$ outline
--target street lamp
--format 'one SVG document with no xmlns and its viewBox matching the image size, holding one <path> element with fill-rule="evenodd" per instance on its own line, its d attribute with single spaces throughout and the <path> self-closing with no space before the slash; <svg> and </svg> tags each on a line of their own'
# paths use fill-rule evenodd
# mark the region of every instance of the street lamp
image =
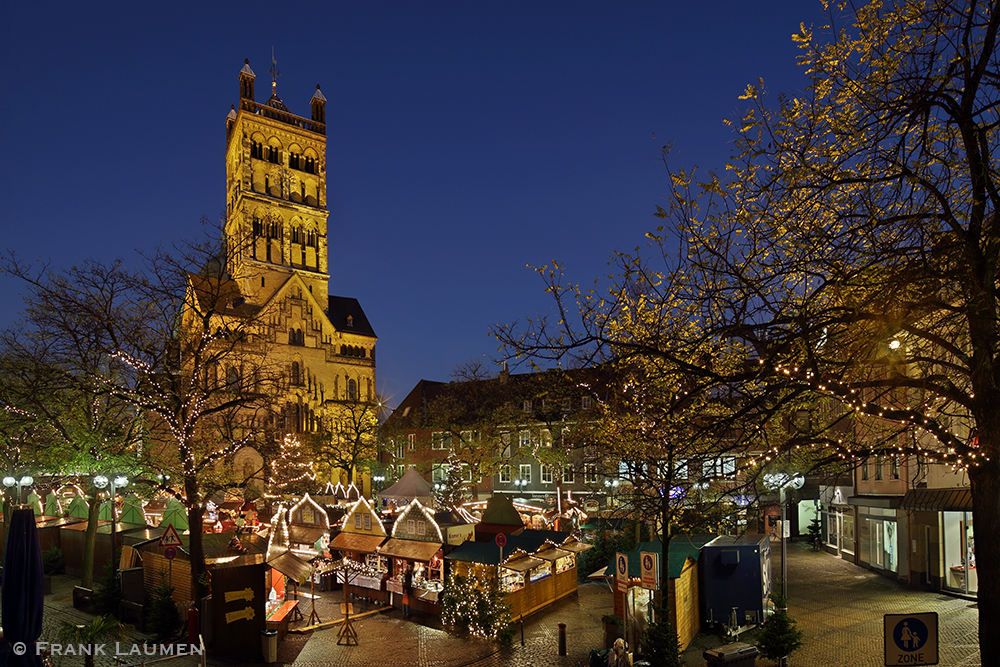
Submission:
<svg viewBox="0 0 1000 667">
<path fill-rule="evenodd" d="M 765 474 L 764 483 L 767 488 L 779 491 L 779 501 L 781 512 L 781 544 L 782 566 L 781 578 L 782 582 L 782 596 L 787 598 L 787 565 L 785 539 L 786 519 L 785 490 L 789 488 L 798 489 L 803 486 L 805 478 L 802 474 L 797 472 L 791 474 L 782 472 L 774 474 Z"/>
<path fill-rule="evenodd" d="M 111 530 L 111 553 L 112 565 L 117 577 L 118 565 L 115 561 L 117 548 L 116 529 L 117 519 L 115 509 L 115 501 L 117 490 L 124 488 L 128 485 L 129 481 L 125 475 L 116 475 L 110 478 L 102 474 L 94 475 L 93 483 L 99 490 L 109 486 L 112 521 Z"/>
<path fill-rule="evenodd" d="M 33 478 L 29 475 L 25 475 L 18 479 L 17 479 L 12 476 L 7 476 L 3 478 L 3 484 L 8 488 L 12 488 L 16 486 L 16 505 L 21 506 L 21 501 L 22 489 L 33 484 Z"/>
</svg>

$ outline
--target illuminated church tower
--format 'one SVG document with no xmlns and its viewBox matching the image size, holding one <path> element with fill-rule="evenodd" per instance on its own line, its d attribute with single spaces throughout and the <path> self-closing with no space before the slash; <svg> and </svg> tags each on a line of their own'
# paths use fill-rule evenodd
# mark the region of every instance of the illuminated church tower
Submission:
<svg viewBox="0 0 1000 667">
<path fill-rule="evenodd" d="M 229 275 L 237 282 L 247 302 L 267 312 L 269 337 L 273 347 L 268 356 L 286 362 L 288 396 L 282 419 L 287 433 L 317 432 L 319 421 L 349 403 L 375 401 L 375 334 L 357 299 L 328 294 L 328 218 L 326 191 L 326 100 L 318 86 L 310 102 L 310 118 L 292 114 L 276 93 L 277 69 L 272 67 L 272 93 L 265 103 L 255 101 L 255 75 L 247 60 L 239 75 L 240 105 L 231 109 L 226 120 L 227 215 L 225 229 Z"/>
</svg>

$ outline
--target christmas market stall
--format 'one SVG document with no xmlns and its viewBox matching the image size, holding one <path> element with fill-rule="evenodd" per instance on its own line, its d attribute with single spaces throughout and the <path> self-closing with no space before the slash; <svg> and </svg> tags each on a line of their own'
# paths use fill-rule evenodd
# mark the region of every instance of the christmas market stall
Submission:
<svg viewBox="0 0 1000 667">
<path fill-rule="evenodd" d="M 271 521 L 266 554 L 266 563 L 269 567 L 266 571 L 266 587 L 268 600 L 266 608 L 268 627 L 279 632 L 279 642 L 283 639 L 290 620 L 302 620 L 302 613 L 299 608 L 298 587 L 312 580 L 315 568 L 306 558 L 314 558 L 318 556 L 315 550 L 307 551 L 304 542 L 292 543 L 288 514 L 296 514 L 299 521 L 304 517 L 316 520 L 309 515 L 316 509 L 301 502 L 295 506 L 295 513 L 286 511 L 284 507 L 279 504 Z M 292 586 L 294 599 L 290 599 L 287 590 L 289 582 Z M 313 535 L 300 534 L 296 539 L 305 540 Z"/>
<path fill-rule="evenodd" d="M 667 565 L 669 598 L 667 603 L 671 623 L 676 632 L 682 649 L 686 648 L 700 630 L 700 613 L 699 564 L 703 547 L 716 536 L 678 536 L 670 539 Z M 651 603 L 660 606 L 659 561 L 662 557 L 662 544 L 659 539 L 649 542 L 641 542 L 630 552 L 626 554 L 628 565 L 627 591 L 623 593 L 616 592 L 613 597 L 613 614 L 625 621 L 628 641 L 633 645 L 641 640 L 650 617 Z M 641 575 L 643 554 L 652 554 L 655 578 L 644 582 Z M 607 567 L 590 577 L 615 579 L 615 562 L 611 561 Z"/>
<path fill-rule="evenodd" d="M 433 501 L 433 494 L 431 486 L 412 465 L 397 482 L 383 491 L 379 492 L 378 496 L 383 503 L 392 502 L 399 506 L 409 503 L 414 500 L 418 500 L 425 506 L 430 506 Z"/>
<path fill-rule="evenodd" d="M 517 534 L 506 536 L 492 542 L 466 542 L 454 549 L 447 557 L 452 573 L 459 577 L 484 579 L 488 581 L 498 580 L 499 586 L 515 617 L 532 613 L 545 607 L 577 590 L 577 575 L 576 558 L 578 553 L 592 547 L 577 541 L 568 533 L 544 530 L 524 530 Z"/>
<path fill-rule="evenodd" d="M 329 545 L 331 551 L 339 551 L 345 559 L 354 561 L 365 567 L 352 570 L 353 578 L 349 583 L 365 589 L 363 596 L 375 601 L 388 603 L 389 593 L 384 586 L 384 581 L 388 573 L 388 563 L 386 557 L 379 554 L 379 548 L 388 536 L 379 516 L 365 498 L 359 498 L 345 515 L 341 524 L 339 533 L 334 536 Z M 325 580 L 335 576 L 333 569 L 325 565 L 318 566 L 323 578 L 322 587 L 326 591 L 332 588 L 332 582 Z M 345 574 L 336 574 L 337 582 L 344 583 Z"/>
<path fill-rule="evenodd" d="M 440 609 L 439 594 L 443 588 L 444 578 L 444 563 L 442 549 L 446 537 L 430 510 L 415 499 L 402 509 L 394 523 L 391 538 L 380 548 L 380 554 L 391 559 L 390 574 L 385 586 L 392 594 L 390 598 L 393 605 L 402 608 L 406 615 L 413 611 L 438 615 Z"/>
<path fill-rule="evenodd" d="M 490 498 L 483 509 L 480 522 L 476 525 L 475 534 L 475 540 L 483 542 L 493 542 L 497 534 L 512 535 L 525 528 L 525 522 L 509 497 L 498 493 Z"/>
</svg>

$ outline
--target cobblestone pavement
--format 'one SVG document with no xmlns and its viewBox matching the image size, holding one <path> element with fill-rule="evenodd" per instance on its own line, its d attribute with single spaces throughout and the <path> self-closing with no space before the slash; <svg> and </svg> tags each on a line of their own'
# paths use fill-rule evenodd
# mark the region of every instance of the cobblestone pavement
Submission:
<svg viewBox="0 0 1000 667">
<path fill-rule="evenodd" d="M 588 665 L 589 651 L 602 643 L 601 616 L 611 610 L 611 593 L 606 584 L 584 583 L 577 593 L 524 620 L 524 646 L 519 631 L 512 646 L 500 648 L 491 643 L 447 631 L 425 618 L 426 624 L 404 620 L 398 611 L 376 613 L 356 620 L 359 646 L 337 646 L 338 625 L 296 635 L 290 633 L 279 651 L 279 662 L 296 667 L 528 667 L 573 667 Z M 940 666 L 979 667 L 977 624 L 978 612 L 974 601 L 909 588 L 829 554 L 813 552 L 802 544 L 791 544 L 788 551 L 789 612 L 804 634 L 804 646 L 789 659 L 792 667 L 883 667 L 883 613 L 937 612 L 939 619 Z M 71 608 L 71 580 L 66 590 L 46 597 L 44 640 L 55 635 L 61 619 L 76 623 L 89 622 L 93 617 Z M 716 634 L 700 634 L 684 654 L 687 667 L 704 667 L 703 651 L 729 642 Z M 317 609 L 325 622 L 339 616 L 339 593 L 326 593 Z M 559 622 L 566 623 L 568 656 L 557 656 Z M 194 661 L 177 659 L 161 663 L 157 667 L 189 667 Z M 66 657 L 55 667 L 75 667 L 83 662 L 81 657 Z M 774 548 L 773 579 L 777 581 L 780 570 L 780 551 Z M 209 655 L 209 663 L 221 667 L 232 667 L 235 663 Z M 374 605 L 358 601 L 354 610 L 360 614 L 377 609 Z M 99 656 L 98 667 L 111 667 L 114 658 Z M 139 642 L 148 637 L 135 632 L 129 642 Z M 753 644 L 753 633 L 746 633 L 739 640 Z M 773 664 L 759 657 L 757 666 L 769 667 Z M 303 605 L 307 619 L 309 606 Z"/>
</svg>

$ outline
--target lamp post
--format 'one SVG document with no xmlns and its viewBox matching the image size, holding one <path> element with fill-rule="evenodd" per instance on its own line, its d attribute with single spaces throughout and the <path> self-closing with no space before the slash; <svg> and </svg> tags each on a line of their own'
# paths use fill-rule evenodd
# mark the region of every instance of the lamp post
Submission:
<svg viewBox="0 0 1000 667">
<path fill-rule="evenodd" d="M 803 486 L 805 479 L 801 473 L 796 472 L 791 474 L 786 473 L 768 474 L 764 476 L 764 483 L 767 488 L 778 491 L 781 514 L 781 545 L 782 567 L 781 575 L 782 585 L 781 596 L 787 599 L 787 566 L 785 538 L 786 522 L 786 516 L 785 493 L 788 488 L 798 489 Z"/>
<path fill-rule="evenodd" d="M 109 477 L 102 474 L 94 475 L 93 482 L 98 489 L 103 489 L 109 486 L 112 521 L 111 532 L 111 555 L 112 565 L 117 577 L 118 565 L 115 561 L 117 547 L 116 532 L 117 517 L 115 511 L 115 501 L 117 490 L 124 488 L 128 485 L 129 481 L 125 475 L 116 475 Z"/>
<path fill-rule="evenodd" d="M 24 475 L 19 479 L 12 476 L 7 476 L 3 478 L 3 484 L 8 488 L 12 488 L 16 487 L 16 499 L 15 506 L 21 506 L 21 497 L 23 488 L 32 485 L 34 480 L 30 475 Z"/>
</svg>

